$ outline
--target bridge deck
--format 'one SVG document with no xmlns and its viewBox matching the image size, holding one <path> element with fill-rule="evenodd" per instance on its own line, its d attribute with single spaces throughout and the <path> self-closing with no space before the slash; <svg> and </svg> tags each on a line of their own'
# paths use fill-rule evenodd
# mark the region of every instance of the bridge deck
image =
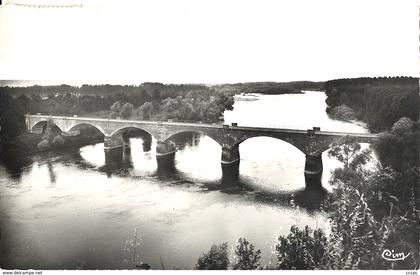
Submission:
<svg viewBox="0 0 420 275">
<path fill-rule="evenodd" d="M 278 128 L 256 127 L 246 126 L 234 126 L 219 124 L 192 123 L 184 122 L 151 121 L 149 120 L 137 120 L 115 119 L 98 118 L 90 117 L 76 117 L 58 116 L 36 115 L 24 115 L 28 117 L 46 119 L 55 119 L 68 120 L 90 122 L 94 121 L 101 122 L 111 122 L 126 123 L 144 125 L 154 125 L 158 126 L 162 125 L 173 126 L 183 126 L 200 129 L 210 128 L 215 129 L 222 129 L 229 126 L 229 129 L 234 129 L 248 131 L 258 131 L 277 132 L 290 133 L 303 134 L 307 134 L 307 130 L 292 129 Z M 365 133 L 337 132 L 327 131 L 316 131 L 315 129 L 314 134 L 318 135 L 335 136 L 347 136 L 365 138 L 377 138 L 379 134 Z"/>
</svg>

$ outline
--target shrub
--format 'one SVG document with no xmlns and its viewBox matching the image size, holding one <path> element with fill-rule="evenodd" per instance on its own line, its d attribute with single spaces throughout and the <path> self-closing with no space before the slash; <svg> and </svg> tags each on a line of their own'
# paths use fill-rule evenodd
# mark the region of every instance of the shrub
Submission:
<svg viewBox="0 0 420 275">
<path fill-rule="evenodd" d="M 48 140 L 44 139 L 37 144 L 37 148 L 40 150 L 45 150 L 49 148 L 50 144 Z"/>
<path fill-rule="evenodd" d="M 199 258 L 195 268 L 198 270 L 227 270 L 229 265 L 228 255 L 227 250 L 228 245 L 227 242 L 226 242 L 219 245 L 213 245 L 208 253 Z"/>
<path fill-rule="evenodd" d="M 57 146 L 64 144 L 65 140 L 64 139 L 61 135 L 58 135 L 54 137 L 52 141 L 52 145 Z"/>
<path fill-rule="evenodd" d="M 261 268 L 260 261 L 261 255 L 261 251 L 259 250 L 254 251 L 254 245 L 249 243 L 245 238 L 240 238 L 235 248 L 235 253 L 238 258 L 237 262 L 233 265 L 233 269 L 238 270 L 254 270 L 259 269 Z"/>
<path fill-rule="evenodd" d="M 278 238 L 279 242 L 276 246 L 277 256 L 278 262 L 277 269 L 284 269 L 288 270 L 297 269 L 301 270 L 304 269 L 317 269 L 323 267 L 323 260 L 327 250 L 327 239 L 323 231 L 319 229 L 314 231 L 312 235 L 312 230 L 307 225 L 303 231 L 296 226 L 292 226 L 289 234 L 287 237 L 281 236 Z"/>
<path fill-rule="evenodd" d="M 121 103 L 118 101 L 116 101 L 110 108 L 112 112 L 116 113 L 120 113 L 121 109 Z"/>
<path fill-rule="evenodd" d="M 138 108 L 136 110 L 136 115 L 138 119 L 148 119 L 151 117 L 153 109 L 153 104 L 150 102 L 146 102 Z"/>
<path fill-rule="evenodd" d="M 356 119 L 356 112 L 351 108 L 344 104 L 342 104 L 332 109 L 332 110 L 331 114 L 333 118 L 341 120 L 352 120 Z"/>
<path fill-rule="evenodd" d="M 134 107 L 131 103 L 127 103 L 123 105 L 121 109 L 120 113 L 119 113 L 122 118 L 128 118 L 132 115 Z"/>
</svg>

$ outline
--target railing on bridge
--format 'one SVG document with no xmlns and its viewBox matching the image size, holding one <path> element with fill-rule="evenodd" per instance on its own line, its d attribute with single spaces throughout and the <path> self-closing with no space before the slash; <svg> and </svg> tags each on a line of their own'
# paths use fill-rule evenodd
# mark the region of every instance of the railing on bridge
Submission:
<svg viewBox="0 0 420 275">
<path fill-rule="evenodd" d="M 304 126 L 280 124 L 266 123 L 254 123 L 250 122 L 244 123 L 231 122 L 230 124 L 216 123 L 211 123 L 211 124 L 201 121 L 181 120 L 169 119 L 164 121 L 144 120 L 133 120 L 121 118 L 115 119 L 96 117 L 78 117 L 77 115 L 71 116 L 60 116 L 42 115 L 38 112 L 35 116 L 67 119 L 94 120 L 101 120 L 105 121 L 108 120 L 113 121 L 118 120 L 130 122 L 146 123 L 150 122 L 159 125 L 167 123 L 180 123 L 200 125 L 204 127 L 208 126 L 213 127 L 222 127 L 234 129 L 237 127 L 266 129 L 306 132 L 309 134 L 316 134 L 316 132 L 327 134 L 348 134 L 352 135 L 373 136 L 377 135 L 366 132 L 355 132 L 337 131 L 337 129 L 332 130 L 319 127 L 320 126 Z M 28 114 L 27 114 L 29 116 L 33 116 Z"/>
<path fill-rule="evenodd" d="M 308 126 L 309 127 L 302 126 L 292 125 L 265 123 L 242 123 L 232 122 L 229 124 L 223 122 L 215 123 L 210 123 L 202 121 L 184 120 L 175 119 L 159 120 L 161 121 L 146 119 L 139 120 L 137 121 L 145 122 L 166 123 L 164 122 L 175 123 L 184 123 L 206 125 L 216 125 L 220 126 L 227 125 L 230 127 L 249 127 L 275 129 L 299 130 L 305 131 L 309 130 L 313 130 L 318 131 L 312 128 L 320 128 L 316 127 Z M 76 115 L 70 116 L 44 115 L 46 114 L 37 113 L 36 115 L 39 116 L 63 117 L 64 118 L 86 119 L 93 118 L 91 119 L 116 120 L 129 120 L 136 121 L 136 120 L 119 117 L 114 118 L 114 119 L 102 117 L 84 117 Z M 29 115 L 31 114 L 26 114 Z"/>
</svg>

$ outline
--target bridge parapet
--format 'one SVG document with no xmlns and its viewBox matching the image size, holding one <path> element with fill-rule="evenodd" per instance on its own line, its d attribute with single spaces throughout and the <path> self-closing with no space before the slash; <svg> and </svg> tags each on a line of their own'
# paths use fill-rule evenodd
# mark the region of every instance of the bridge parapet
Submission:
<svg viewBox="0 0 420 275">
<path fill-rule="evenodd" d="M 112 155 L 120 157 L 125 156 L 122 152 L 124 147 L 128 150 L 129 144 L 127 130 L 133 128 L 142 130 L 157 140 L 156 153 L 158 165 L 158 170 L 163 167 L 173 168 L 176 148 L 171 140 L 180 133 L 193 132 L 208 136 L 217 142 L 222 147 L 221 162 L 223 173 L 223 181 L 232 182 L 239 174 L 240 153 L 239 146 L 242 142 L 254 137 L 270 137 L 282 140 L 292 145 L 305 154 L 306 160 L 304 172 L 307 186 L 319 188 L 323 168 L 322 161 L 322 153 L 334 144 L 344 141 L 344 137 L 353 137 L 356 141 L 361 143 L 370 142 L 378 137 L 378 135 L 370 134 L 327 132 L 315 128 L 308 130 L 250 127 L 243 127 L 236 124 L 231 127 L 227 125 L 216 125 L 173 122 L 139 121 L 116 119 L 53 116 L 31 115 L 25 115 L 26 126 L 31 130 L 38 125 L 53 123 L 64 132 L 71 131 L 80 125 L 90 125 L 96 128 L 104 134 L 104 147 L 107 155 Z M 117 150 L 117 154 L 110 153 Z M 151 141 L 150 137 L 149 146 Z"/>
<path fill-rule="evenodd" d="M 95 127 L 107 137 L 118 136 L 128 129 L 133 128 L 142 130 L 148 133 L 158 141 L 165 142 L 170 141 L 178 134 L 186 132 L 194 132 L 208 136 L 217 142 L 223 148 L 231 149 L 235 148 L 241 143 L 249 138 L 258 137 L 270 137 L 282 140 L 292 145 L 301 151 L 306 155 L 317 155 L 331 147 L 331 145 L 347 135 L 353 137 L 359 142 L 370 142 L 378 137 L 374 134 L 342 133 L 338 132 L 312 131 L 289 129 L 261 128 L 262 127 L 244 127 L 238 126 L 230 127 L 226 125 L 214 125 L 198 123 L 163 122 L 97 118 L 32 115 L 26 115 L 26 123 L 29 130 L 39 123 L 47 121 L 51 121 L 64 132 L 70 131 L 79 125 L 85 124 Z"/>
</svg>

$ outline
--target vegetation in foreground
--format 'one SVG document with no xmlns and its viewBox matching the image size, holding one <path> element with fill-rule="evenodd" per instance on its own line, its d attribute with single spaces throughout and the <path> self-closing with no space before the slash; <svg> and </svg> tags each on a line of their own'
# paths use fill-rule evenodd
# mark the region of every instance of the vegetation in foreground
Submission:
<svg viewBox="0 0 420 275">
<path fill-rule="evenodd" d="M 239 266 L 245 269 L 344 269 L 416 269 L 420 268 L 419 245 L 419 226 L 418 159 L 419 124 L 407 118 L 401 118 L 389 132 L 384 133 L 375 145 L 383 164 L 376 163 L 374 168 L 365 166 L 370 160 L 370 151 L 361 149 L 360 145 L 347 137 L 329 151 L 329 155 L 339 160 L 342 166 L 333 171 L 330 181 L 335 190 L 324 200 L 323 209 L 329 215 L 329 234 L 321 229 L 312 230 L 307 225 L 303 230 L 293 225 L 288 236 L 279 236 L 278 241 L 275 245 L 276 263 L 262 268 L 260 261 L 259 252 L 255 250 L 253 245 L 243 241 L 238 243 L 246 249 L 236 249 L 235 253 L 239 259 L 244 259 Z M 229 261 L 226 243 L 212 247 L 209 252 L 200 257 L 196 265 L 196 269 L 240 269 Z M 382 255 L 392 251 L 409 255 L 406 259 L 398 261 L 386 261 Z"/>
<path fill-rule="evenodd" d="M 419 213 L 418 166 L 419 150 L 418 93 L 417 79 L 367 79 L 330 81 L 326 83 L 327 102 L 329 106 L 328 112 L 335 112 L 347 119 L 355 118 L 365 120 L 373 131 L 384 131 L 375 146 L 382 165 L 377 164 L 374 168 L 366 168 L 369 154 L 360 150 L 360 146 L 348 138 L 329 152 L 342 163 L 342 167 L 335 169 L 330 180 L 335 191 L 324 201 L 323 208 L 330 216 L 330 232 L 316 229 L 292 227 L 288 236 L 280 236 L 276 245 L 277 263 L 263 268 L 274 269 L 414 269 L 420 268 L 419 251 Z M 97 95 L 78 96 L 71 94 L 53 96 L 43 100 L 39 94 L 34 94 L 29 97 L 22 95 L 15 99 L 3 91 L 0 94 L 0 105 L 2 128 L 2 133 L 12 138 L 20 135 L 25 127 L 23 114 L 28 111 L 33 112 L 45 108 L 51 114 L 82 114 L 94 110 L 99 115 L 111 116 L 171 119 L 179 119 L 186 115 L 195 114 L 193 118 L 198 120 L 200 115 L 211 117 L 209 121 L 220 118 L 221 106 L 225 109 L 232 105 L 227 93 L 216 98 L 210 90 L 200 99 L 204 92 L 192 91 L 189 96 L 174 93 L 174 97 L 165 97 L 161 91 L 150 94 L 146 91 L 143 95 L 111 94 L 102 97 Z M 261 269 L 260 255 L 253 245 L 242 239 L 240 246 L 235 252 L 236 260 L 228 260 L 227 244 L 212 247 L 210 251 L 198 259 L 196 269 Z M 411 254 L 403 261 L 387 261 L 382 258 L 382 253 L 388 249 Z M 49 136 L 47 131 L 47 138 L 58 145 L 62 141 L 54 136 Z M 213 103 L 219 107 L 213 113 Z M 195 101 L 198 96 L 197 101 L 207 105 L 201 105 Z M 134 104 L 129 100 L 139 100 Z M 210 113 L 202 111 L 212 109 Z"/>
</svg>

